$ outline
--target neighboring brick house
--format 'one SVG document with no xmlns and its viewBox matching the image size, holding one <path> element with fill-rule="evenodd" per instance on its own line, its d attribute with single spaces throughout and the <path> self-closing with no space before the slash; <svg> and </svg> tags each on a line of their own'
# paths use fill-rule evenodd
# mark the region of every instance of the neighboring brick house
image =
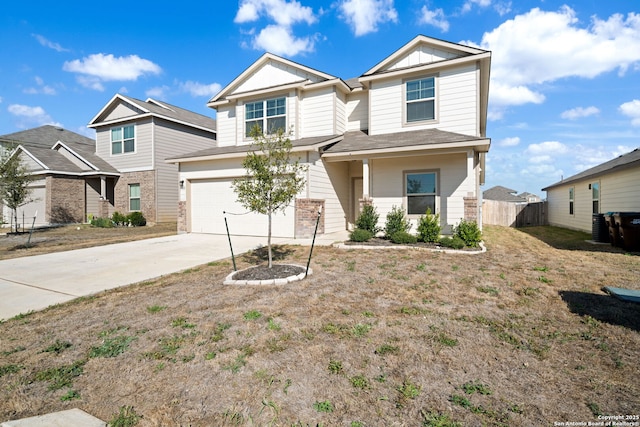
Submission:
<svg viewBox="0 0 640 427">
<path fill-rule="evenodd" d="M 305 188 L 297 196 L 295 203 L 273 219 L 273 236 L 306 237 L 313 231 L 310 226 L 322 205 L 320 227 L 325 234 L 351 228 L 363 203 L 374 203 L 382 223 L 394 205 L 404 208 L 414 228 L 418 218 L 429 208 L 440 216 L 445 233 L 462 219 L 481 221 L 480 187 L 484 182 L 484 162 L 491 143 L 486 136 L 486 126 L 491 52 L 424 36 L 418 36 L 357 78 L 346 80 L 269 53 L 263 55 L 209 101 L 208 106 L 217 111 L 218 146 L 167 159 L 180 166 L 180 181 L 186 182 L 180 196 L 178 228 L 182 232 L 225 233 L 224 212 L 244 214 L 228 217 L 231 234 L 264 235 L 267 229 L 264 215 L 248 213 L 237 201 L 231 185 L 232 180 L 245 174 L 241 163 L 253 143 L 247 132 L 256 124 L 268 132 L 279 127 L 291 132 L 292 152 L 307 167 Z"/>
<path fill-rule="evenodd" d="M 125 214 L 140 210 L 150 224 L 176 221 L 179 184 L 178 166 L 164 162 L 165 158 L 195 150 L 213 147 L 216 143 L 216 120 L 169 104 L 150 99 L 143 101 L 117 94 L 107 104 L 90 122 L 89 127 L 96 129 L 96 140 L 53 126 L 45 126 L 1 136 L 2 146 L 18 147 L 15 155 L 21 155 L 38 179 L 32 183 L 32 201 L 20 209 L 19 220 L 30 224 L 35 213 L 37 225 L 84 222 L 90 217 L 108 217 L 117 211 Z M 4 219 L 8 222 L 10 216 L 4 207 Z"/>
<path fill-rule="evenodd" d="M 36 128 L 1 136 L 0 143 L 6 149 L 17 149 L 13 154 L 20 156 L 36 178 L 31 184 L 30 202 L 18 209 L 18 224 L 29 226 L 34 223 L 40 225 L 55 223 L 73 223 L 86 221 L 88 213 L 97 216 L 108 213 L 100 210 L 101 180 L 106 179 L 116 180 L 120 174 L 116 169 L 95 154 L 95 140 L 52 125 L 47 125 Z M 11 216 L 6 206 L 2 213 L 5 221 L 10 224 Z"/>
</svg>

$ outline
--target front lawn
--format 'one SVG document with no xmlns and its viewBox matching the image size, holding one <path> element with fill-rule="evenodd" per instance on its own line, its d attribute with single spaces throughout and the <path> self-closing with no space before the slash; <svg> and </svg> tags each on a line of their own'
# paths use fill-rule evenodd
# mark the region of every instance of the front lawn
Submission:
<svg viewBox="0 0 640 427">
<path fill-rule="evenodd" d="M 596 421 L 599 415 L 635 415 L 640 407 L 640 384 L 637 379 L 640 356 L 640 306 L 611 299 L 600 290 L 607 285 L 640 289 L 640 256 L 605 246 L 582 245 L 587 235 L 571 232 L 566 247 L 549 226 L 522 230 L 499 227 L 485 227 L 486 253 L 471 255 L 410 250 L 370 251 L 316 247 L 311 265 L 314 275 L 285 286 L 222 286 L 222 281 L 232 268 L 230 260 L 219 262 L 8 320 L 0 325 L 0 422 L 76 407 L 107 421 L 129 417 L 141 426 L 178 425 L 386 426 L 395 425 L 428 426 L 524 426 Z M 309 247 L 279 246 L 276 254 L 288 262 L 305 265 Z M 260 254 L 251 253 L 237 261 L 240 269 L 260 261 Z"/>
</svg>

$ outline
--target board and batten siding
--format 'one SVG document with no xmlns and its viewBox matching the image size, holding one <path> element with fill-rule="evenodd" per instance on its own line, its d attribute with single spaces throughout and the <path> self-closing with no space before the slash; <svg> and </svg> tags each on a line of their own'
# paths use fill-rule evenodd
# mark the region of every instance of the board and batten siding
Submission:
<svg viewBox="0 0 640 427">
<path fill-rule="evenodd" d="M 394 206 L 402 207 L 406 212 L 404 172 L 433 171 L 438 172 L 437 183 L 439 194 L 437 206 L 444 232 L 450 231 L 450 226 L 457 224 L 464 216 L 464 197 L 476 194 L 475 169 L 467 177 L 467 153 L 450 154 L 383 159 L 374 159 L 370 161 L 371 187 L 371 196 L 380 216 L 379 225 L 383 227 L 386 220 L 386 216 Z M 417 218 L 411 218 L 412 227 L 411 231 L 415 233 L 417 225 Z"/>
<path fill-rule="evenodd" d="M 404 79 L 399 78 L 373 82 L 370 92 L 370 120 L 369 133 L 373 135 L 405 131 L 434 128 L 446 131 L 476 136 L 478 131 L 477 67 L 472 65 L 443 70 L 438 73 L 436 88 L 436 121 L 421 124 L 417 123 L 408 125 L 404 123 Z"/>
<path fill-rule="evenodd" d="M 153 169 L 152 134 L 152 125 L 151 118 L 146 118 L 139 121 L 124 122 L 113 126 L 102 126 L 96 130 L 96 154 L 104 159 L 115 168 L 121 172 L 148 170 Z M 135 152 L 111 155 L 111 128 L 117 126 L 126 126 L 131 124 L 135 124 Z"/>
<path fill-rule="evenodd" d="M 101 121 L 109 121 L 132 117 L 140 114 L 144 114 L 145 112 L 129 104 L 123 102 L 119 102 Z"/>
<path fill-rule="evenodd" d="M 346 214 L 344 209 L 348 207 L 349 193 L 348 165 L 344 163 L 324 163 L 317 152 L 309 152 L 309 159 L 308 182 L 308 194 L 310 199 L 319 199 L 324 200 L 324 233 L 330 233 L 345 230 L 346 226 Z"/>
<path fill-rule="evenodd" d="M 335 100 L 333 88 L 329 87 L 313 91 L 306 91 L 301 102 L 301 116 L 302 120 L 301 127 L 301 137 L 309 137 L 327 135 L 331 135 L 335 133 L 334 125 L 335 121 Z"/>
<path fill-rule="evenodd" d="M 321 80 L 317 75 L 307 72 L 299 68 L 290 66 L 286 64 L 276 61 L 270 60 L 257 70 L 248 78 L 234 89 L 232 94 L 241 93 L 263 89 L 267 87 L 274 87 L 296 82 L 306 81 L 317 82 Z"/>
<path fill-rule="evenodd" d="M 154 158 L 156 173 L 156 222 L 172 222 L 177 220 L 177 205 L 179 194 L 179 178 L 178 165 L 166 163 L 165 159 L 208 148 L 214 147 L 216 142 L 213 138 L 213 134 L 202 130 L 195 129 L 179 124 L 155 118 L 154 122 L 155 154 Z"/>
<path fill-rule="evenodd" d="M 369 97 L 368 92 L 363 91 L 350 94 L 347 99 L 345 108 L 346 120 L 346 131 L 354 131 L 369 129 L 368 120 L 368 105 Z"/>
<path fill-rule="evenodd" d="M 579 230 L 591 233 L 593 223 L 592 200 L 592 191 L 588 185 L 596 182 L 600 182 L 600 194 L 599 213 L 616 212 L 640 212 L 640 167 L 636 167 L 574 182 L 556 187 L 547 191 L 548 209 L 548 221 L 550 225 Z M 574 215 L 569 214 L 569 188 L 574 188 Z"/>
</svg>

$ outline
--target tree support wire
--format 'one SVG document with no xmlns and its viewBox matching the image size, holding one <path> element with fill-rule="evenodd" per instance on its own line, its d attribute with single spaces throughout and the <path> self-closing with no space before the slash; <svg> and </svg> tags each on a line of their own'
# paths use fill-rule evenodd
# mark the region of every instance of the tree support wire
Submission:
<svg viewBox="0 0 640 427">
<path fill-rule="evenodd" d="M 321 217 L 322 207 L 320 207 L 318 211 L 318 215 L 317 218 L 313 237 L 309 256 L 308 261 L 306 266 L 305 277 L 306 279 L 308 272 L 315 241 L 317 231 L 319 222 Z"/>
<path fill-rule="evenodd" d="M 233 251 L 228 225 L 225 211 L 223 211 L 224 218 L 226 230 L 227 234 L 232 257 L 233 267 L 234 271 L 237 271 L 237 269 L 235 261 L 235 257 Z"/>
</svg>

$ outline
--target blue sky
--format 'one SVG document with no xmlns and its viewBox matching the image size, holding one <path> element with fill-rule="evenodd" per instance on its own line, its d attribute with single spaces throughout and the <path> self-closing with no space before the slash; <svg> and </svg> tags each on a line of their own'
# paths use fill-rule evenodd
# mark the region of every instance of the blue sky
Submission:
<svg viewBox="0 0 640 427">
<path fill-rule="evenodd" d="M 486 189 L 498 185 L 542 195 L 541 188 L 640 146 L 640 15 L 638 2 L 625 0 L 536 1 L 476 0 L 441 1 L 433 0 L 336 0 L 328 2 L 303 0 L 180 1 L 113 1 L 106 3 L 69 0 L 57 2 L 39 0 L 26 2 L 5 2 L 0 18 L 0 135 L 47 124 L 55 124 L 85 135 L 94 136 L 87 124 L 117 92 L 141 99 L 154 98 L 213 117 L 216 113 L 205 106 L 207 100 L 267 51 L 344 79 L 359 76 L 419 34 L 492 50 L 492 67 L 487 135 L 493 142 L 488 156 Z"/>
</svg>

